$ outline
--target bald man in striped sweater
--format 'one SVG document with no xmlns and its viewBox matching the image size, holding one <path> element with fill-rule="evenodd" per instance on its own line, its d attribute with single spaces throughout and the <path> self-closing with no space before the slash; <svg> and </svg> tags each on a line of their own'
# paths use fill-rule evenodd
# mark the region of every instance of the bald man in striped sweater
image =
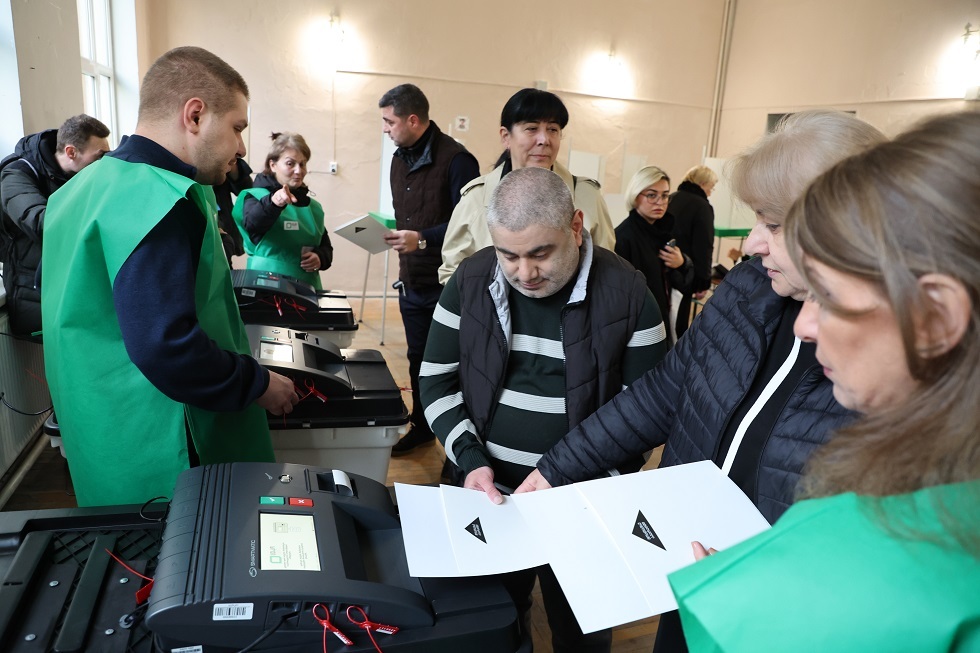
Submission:
<svg viewBox="0 0 980 653">
<path fill-rule="evenodd" d="M 501 180 L 491 199 L 487 215 L 493 246 L 476 253 L 461 264 L 442 292 L 430 331 L 420 374 L 420 390 L 426 418 L 464 479 L 464 487 L 484 491 L 495 504 L 522 482 L 543 455 L 574 426 L 655 365 L 668 352 L 663 320 L 641 274 L 612 252 L 594 246 L 566 185 L 552 171 L 530 167 L 513 171 Z M 608 631 L 583 637 L 557 584 L 546 581 L 547 568 L 512 574 L 511 592 L 521 611 L 538 572 L 557 650 L 608 651 Z M 637 471 L 643 463 L 641 456 L 620 468 L 608 470 L 609 474 Z"/>
</svg>

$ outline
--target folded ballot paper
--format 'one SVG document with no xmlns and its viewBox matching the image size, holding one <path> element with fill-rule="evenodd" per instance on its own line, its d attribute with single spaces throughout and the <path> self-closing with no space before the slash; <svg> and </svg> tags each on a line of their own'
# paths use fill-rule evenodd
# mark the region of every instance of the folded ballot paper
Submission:
<svg viewBox="0 0 980 653">
<path fill-rule="evenodd" d="M 693 539 L 720 550 L 731 546 L 769 528 L 767 521 L 738 487 L 709 460 L 690 464 L 589 481 L 543 491 L 506 497 L 502 505 L 493 505 L 484 493 L 450 486 L 431 487 L 395 484 L 410 574 L 419 577 L 472 576 L 509 572 L 550 563 L 583 631 L 587 633 L 655 615 L 677 608 L 666 575 L 695 561 L 691 546 Z"/>
</svg>

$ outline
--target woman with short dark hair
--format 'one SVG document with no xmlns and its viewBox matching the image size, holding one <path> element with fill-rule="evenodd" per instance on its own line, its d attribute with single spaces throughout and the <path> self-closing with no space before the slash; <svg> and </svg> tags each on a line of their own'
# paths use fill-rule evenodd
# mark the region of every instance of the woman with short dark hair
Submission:
<svg viewBox="0 0 980 653">
<path fill-rule="evenodd" d="M 566 107 L 557 94 L 526 87 L 514 94 L 506 103 L 501 114 L 500 137 L 506 153 L 491 172 L 470 182 L 462 189 L 462 195 L 449 223 L 442 249 L 443 263 L 439 271 L 439 281 L 444 285 L 463 259 L 492 244 L 486 222 L 487 205 L 494 190 L 502 177 L 512 170 L 530 166 L 550 169 L 561 177 L 572 192 L 575 207 L 583 211 L 585 228 L 590 234 L 594 244 L 612 250 L 615 244 L 615 238 L 608 210 L 596 180 L 572 175 L 557 159 L 563 131 L 570 119 Z"/>
</svg>

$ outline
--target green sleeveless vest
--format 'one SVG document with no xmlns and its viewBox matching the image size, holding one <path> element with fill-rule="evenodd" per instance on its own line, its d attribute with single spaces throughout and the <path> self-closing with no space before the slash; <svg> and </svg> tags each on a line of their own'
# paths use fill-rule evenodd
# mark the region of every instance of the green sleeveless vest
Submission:
<svg viewBox="0 0 980 653">
<path fill-rule="evenodd" d="M 107 157 L 83 170 L 49 200 L 45 220 L 42 314 L 45 342 L 45 366 L 79 506 L 141 503 L 158 496 L 170 496 L 178 473 L 188 468 L 185 419 L 203 464 L 238 461 L 274 461 L 265 411 L 254 403 L 242 412 L 216 413 L 180 404 L 158 391 L 132 363 L 124 347 L 111 293 L 116 274 L 136 247 L 181 198 L 188 198 L 199 208 L 206 225 L 194 288 L 199 325 L 219 347 L 238 353 L 249 353 L 248 341 L 239 314 L 217 228 L 214 191 L 187 178 L 155 167 Z"/>
<path fill-rule="evenodd" d="M 243 208 L 246 196 L 258 200 L 271 194 L 268 189 L 255 188 L 244 191 L 238 196 L 231 215 L 243 237 L 245 251 L 249 255 L 246 268 L 273 272 L 294 277 L 311 284 L 318 290 L 322 289 L 319 272 L 304 271 L 300 265 L 302 246 L 319 246 L 325 230 L 323 209 L 318 201 L 311 199 L 308 207 L 285 206 L 277 221 L 258 243 L 253 243 L 244 226 Z"/>
</svg>

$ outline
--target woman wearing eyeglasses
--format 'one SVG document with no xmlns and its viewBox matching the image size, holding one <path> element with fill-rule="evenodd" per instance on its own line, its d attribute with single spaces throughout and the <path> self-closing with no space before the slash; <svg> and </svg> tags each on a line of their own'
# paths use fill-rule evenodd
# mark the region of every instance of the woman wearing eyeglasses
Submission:
<svg viewBox="0 0 980 653">
<path fill-rule="evenodd" d="M 669 318 L 670 293 L 673 288 L 685 293 L 693 279 L 693 263 L 678 248 L 674 239 L 675 219 L 667 210 L 670 191 L 670 179 L 664 171 L 655 166 L 648 166 L 636 171 L 629 184 L 626 193 L 629 215 L 615 230 L 616 241 L 615 252 L 644 274 L 648 286 L 657 302 L 666 324 Z"/>
</svg>

